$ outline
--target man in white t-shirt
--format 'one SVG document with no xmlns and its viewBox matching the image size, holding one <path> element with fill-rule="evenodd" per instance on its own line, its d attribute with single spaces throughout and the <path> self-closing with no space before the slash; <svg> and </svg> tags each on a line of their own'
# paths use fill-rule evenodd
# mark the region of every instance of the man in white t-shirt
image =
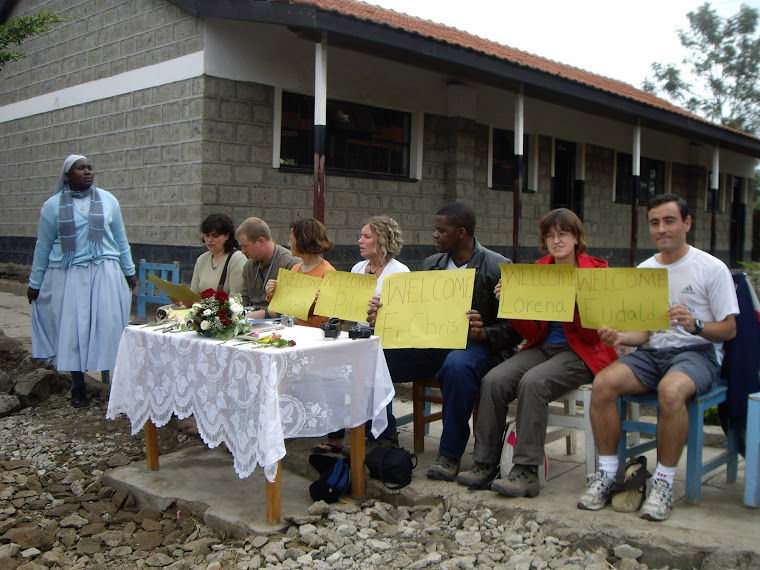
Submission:
<svg viewBox="0 0 760 570">
<path fill-rule="evenodd" d="M 677 464 L 687 439 L 689 425 L 686 404 L 689 399 L 712 388 L 719 378 L 723 354 L 722 345 L 736 335 L 735 315 L 740 313 L 731 273 L 722 261 L 687 244 L 686 237 L 692 223 L 685 200 L 673 193 L 653 197 L 647 208 L 650 232 L 659 253 L 640 264 L 639 268 L 663 268 L 668 270 L 670 329 L 657 331 L 620 331 L 604 328 L 599 330 L 600 338 L 609 346 L 636 346 L 640 348 L 606 367 L 594 379 L 591 406 L 591 420 L 600 462 L 599 471 L 590 477 L 586 492 L 577 503 L 580 509 L 597 510 L 604 508 L 611 497 L 611 488 L 618 468 L 617 447 L 621 434 L 621 420 L 617 406 L 618 396 L 639 394 L 652 390 L 658 390 L 659 414 L 657 433 L 658 463 L 649 494 L 640 511 L 641 518 L 656 521 L 667 520 L 672 508 L 672 485 Z"/>
</svg>

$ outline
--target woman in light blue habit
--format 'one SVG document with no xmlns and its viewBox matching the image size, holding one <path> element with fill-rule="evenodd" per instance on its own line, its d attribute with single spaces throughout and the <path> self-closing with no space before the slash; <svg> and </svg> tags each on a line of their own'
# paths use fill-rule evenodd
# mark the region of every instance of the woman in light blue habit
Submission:
<svg viewBox="0 0 760 570">
<path fill-rule="evenodd" d="M 27 295 L 32 307 L 31 325 L 33 357 L 51 362 L 61 371 L 70 371 L 72 379 L 72 406 L 81 407 L 88 405 L 83 373 L 88 370 L 110 370 L 114 367 L 121 333 L 129 321 L 132 288 L 136 287 L 137 279 L 118 201 L 112 194 L 93 185 L 94 174 L 90 161 L 82 155 L 70 155 L 65 160 L 51 197 L 42 206 L 32 268 Z"/>
</svg>

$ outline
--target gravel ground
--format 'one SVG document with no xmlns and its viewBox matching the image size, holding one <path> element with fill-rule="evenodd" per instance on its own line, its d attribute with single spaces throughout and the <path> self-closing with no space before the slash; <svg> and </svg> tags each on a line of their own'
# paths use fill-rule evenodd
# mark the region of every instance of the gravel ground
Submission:
<svg viewBox="0 0 760 570">
<path fill-rule="evenodd" d="M 107 393 L 92 384 L 93 402 L 88 408 L 74 409 L 69 404 L 67 391 L 55 393 L 38 404 L 0 418 L 0 569 L 32 570 L 46 568 L 107 569 L 158 568 L 203 570 L 264 568 L 346 569 L 351 568 L 485 568 L 537 570 L 561 568 L 603 570 L 612 567 L 633 570 L 655 567 L 704 568 L 757 567 L 758 557 L 690 557 L 653 549 L 590 538 L 582 530 L 556 529 L 551 521 L 535 519 L 512 510 L 498 511 L 443 497 L 438 505 L 394 506 L 374 499 L 360 503 L 314 504 L 307 516 L 295 521 L 281 534 L 240 538 L 225 537 L 193 516 L 192 505 L 178 501 L 161 513 L 139 508 L 131 495 L 103 485 L 100 478 L 106 470 L 144 459 L 143 435 L 131 436 L 127 419 L 105 420 Z M 162 455 L 200 441 L 176 421 L 162 428 L 159 443 Z M 0 360 L 0 369 L 10 377 L 34 366 L 28 356 L 16 350 Z"/>
</svg>

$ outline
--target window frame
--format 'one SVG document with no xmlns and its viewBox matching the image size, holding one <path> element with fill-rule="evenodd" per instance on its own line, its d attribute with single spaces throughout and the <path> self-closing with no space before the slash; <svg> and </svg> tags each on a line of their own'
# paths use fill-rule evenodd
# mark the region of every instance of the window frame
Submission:
<svg viewBox="0 0 760 570">
<path fill-rule="evenodd" d="M 640 156 L 640 172 L 650 171 L 650 176 L 639 175 L 639 188 L 637 193 L 640 207 L 648 205 L 650 198 L 667 192 L 667 165 L 666 161 L 643 156 Z M 616 151 L 615 158 L 615 182 L 614 203 L 630 205 L 633 201 L 632 181 L 632 166 L 633 154 Z M 653 180 L 655 184 L 654 193 L 642 192 L 642 184 L 646 182 L 649 186 Z M 622 188 L 626 188 L 626 196 L 621 196 Z M 651 173 L 654 168 L 656 173 L 655 177 L 651 178 Z M 624 160 L 623 164 L 628 165 L 621 170 L 621 160 Z"/>
<path fill-rule="evenodd" d="M 495 182 L 495 169 L 497 165 L 496 154 L 496 139 L 497 131 L 506 135 L 504 138 L 508 143 L 507 150 L 512 150 L 510 157 L 508 152 L 505 156 L 509 156 L 509 167 L 502 169 L 508 172 L 514 173 L 514 131 L 493 126 L 491 126 L 489 136 L 488 186 L 488 187 L 495 190 L 502 191 L 514 191 L 514 176 L 512 176 L 511 182 L 504 184 Z M 523 181 L 522 192 L 527 192 L 532 193 L 536 191 L 530 188 L 531 175 L 530 162 L 532 154 L 530 146 L 531 136 L 524 132 L 523 139 L 523 162 L 522 166 L 523 170 Z"/>
<path fill-rule="evenodd" d="M 419 123 L 414 113 L 409 111 L 376 106 L 339 99 L 327 98 L 326 150 L 325 173 L 336 176 L 401 180 L 413 180 L 419 169 L 416 146 Z M 280 104 L 275 110 L 280 125 L 275 131 L 273 166 L 286 171 L 313 172 L 314 127 L 313 120 L 314 96 L 290 91 L 281 90 L 278 99 Z M 344 128 L 337 128 L 337 118 L 339 110 L 345 117 L 360 117 L 364 122 L 365 129 L 349 124 Z M 288 162 L 284 155 L 288 146 L 287 133 L 293 133 L 294 144 L 301 146 L 294 154 L 294 162 Z M 383 162 L 381 155 L 384 149 L 388 149 L 389 154 L 382 171 L 377 166 Z M 336 154 L 336 145 L 343 146 L 344 152 Z M 388 136 L 377 136 L 377 132 L 387 132 Z M 358 153 L 365 152 L 363 157 L 358 154 L 351 154 L 352 150 Z M 285 113 L 296 114 L 288 119 Z M 364 160 L 363 169 L 358 163 Z M 399 128 L 402 141 L 398 140 Z M 366 129 L 367 124 L 375 128 Z"/>
</svg>

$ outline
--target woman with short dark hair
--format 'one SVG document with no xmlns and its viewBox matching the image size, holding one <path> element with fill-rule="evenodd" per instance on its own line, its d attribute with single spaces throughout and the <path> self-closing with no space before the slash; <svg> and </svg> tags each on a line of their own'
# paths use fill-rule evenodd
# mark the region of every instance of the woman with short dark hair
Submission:
<svg viewBox="0 0 760 570">
<path fill-rule="evenodd" d="M 201 224 L 204 244 L 208 250 L 199 256 L 196 261 L 190 288 L 197 293 L 207 289 L 223 290 L 232 296 L 239 294 L 243 289 L 243 268 L 247 260 L 246 256 L 237 249 L 237 242 L 235 238 L 235 228 L 233 220 L 228 215 L 220 213 L 213 213 L 206 217 Z"/>
</svg>

